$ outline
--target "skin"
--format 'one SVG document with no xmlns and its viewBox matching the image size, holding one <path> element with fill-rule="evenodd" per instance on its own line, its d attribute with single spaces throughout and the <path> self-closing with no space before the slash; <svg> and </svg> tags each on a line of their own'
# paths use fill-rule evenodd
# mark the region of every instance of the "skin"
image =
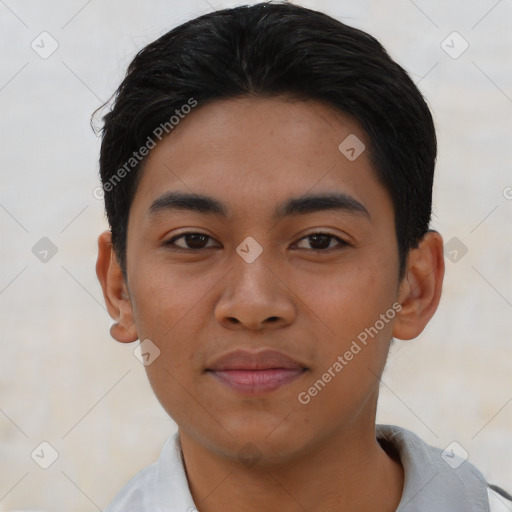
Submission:
<svg viewBox="0 0 512 512">
<path fill-rule="evenodd" d="M 281 98 L 241 98 L 218 101 L 196 108 L 149 155 L 130 211 L 127 240 L 127 283 L 124 279 L 111 244 L 109 230 L 100 236 L 97 272 L 110 315 L 116 320 L 110 334 L 120 342 L 150 339 L 162 352 L 146 369 L 151 384 L 161 404 L 178 425 L 190 489 L 199 512 L 280 510 L 285 511 L 396 511 L 403 488 L 403 467 L 385 452 L 375 438 L 375 419 L 380 377 L 385 365 L 391 338 L 412 339 L 420 334 L 438 307 L 444 272 L 442 237 L 435 231 L 427 232 L 417 248 L 409 252 L 405 277 L 400 281 L 393 206 L 388 192 L 377 182 L 366 150 L 352 162 L 337 149 L 340 142 L 353 133 L 369 148 L 368 137 L 356 121 L 317 101 L 297 101 Z M 272 348 L 284 352 L 309 369 L 297 379 L 265 395 L 244 396 L 214 379 L 205 369 L 221 354 L 236 349 Z M 349 195 L 364 206 L 369 214 L 342 210 L 320 210 L 276 220 L 271 217 L 276 205 L 294 196 L 335 191 Z M 308 390 L 366 328 L 371 326 L 397 302 L 402 308 L 307 405 L 299 402 L 298 394 Z M 169 190 L 208 195 L 224 203 L 229 212 L 227 217 L 184 210 L 163 210 L 150 215 L 149 206 Z M 264 250 L 251 264 L 242 259 L 235 249 L 250 235 Z M 183 232 L 202 233 L 209 236 L 200 243 L 183 238 L 176 241 L 182 252 L 162 243 Z M 256 455 L 250 465 L 241 455 L 249 444 Z M 323 244 L 309 237 L 317 233 L 333 235 Z"/>
</svg>

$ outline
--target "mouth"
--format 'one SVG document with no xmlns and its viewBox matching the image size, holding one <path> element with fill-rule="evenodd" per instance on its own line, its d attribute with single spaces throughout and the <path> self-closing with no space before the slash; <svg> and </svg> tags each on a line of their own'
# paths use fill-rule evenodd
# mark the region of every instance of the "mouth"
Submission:
<svg viewBox="0 0 512 512">
<path fill-rule="evenodd" d="M 295 369 L 273 368 L 274 369 L 256 370 L 225 370 L 221 371 L 207 370 L 222 383 L 237 391 L 252 394 L 256 394 L 273 391 L 284 385 L 289 383 L 301 376 L 308 369 Z"/>
<path fill-rule="evenodd" d="M 218 382 L 240 393 L 253 395 L 270 392 L 282 387 L 301 377 L 309 369 L 285 354 L 270 349 L 255 353 L 237 350 L 229 353 L 217 359 L 211 367 L 206 369 L 207 373 L 214 377 Z"/>
</svg>

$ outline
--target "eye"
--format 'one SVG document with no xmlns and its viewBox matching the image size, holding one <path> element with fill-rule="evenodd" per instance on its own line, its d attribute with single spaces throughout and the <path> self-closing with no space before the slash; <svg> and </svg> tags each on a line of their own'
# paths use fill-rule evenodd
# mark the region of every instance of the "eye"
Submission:
<svg viewBox="0 0 512 512">
<path fill-rule="evenodd" d="M 336 241 L 339 249 L 344 247 L 350 245 L 350 244 L 337 236 L 326 233 L 314 233 L 302 238 L 298 243 L 305 240 L 309 239 L 311 241 L 309 243 L 314 246 L 312 250 L 315 252 L 327 252 L 332 249 L 336 249 L 336 246 L 332 247 L 330 246 L 332 241 Z"/>
<path fill-rule="evenodd" d="M 210 248 L 213 246 L 207 246 L 207 242 L 213 239 L 208 235 L 196 232 L 186 232 L 175 236 L 163 243 L 164 245 L 181 250 L 197 251 Z M 336 236 L 326 233 L 313 233 L 299 240 L 298 244 L 309 239 L 309 243 L 312 251 L 317 252 L 328 252 L 337 247 L 340 249 L 351 244 Z M 175 242 L 183 238 L 184 245 L 180 245 Z M 338 244 L 333 246 L 331 244 L 334 241 Z"/>
<path fill-rule="evenodd" d="M 209 236 L 202 233 L 191 232 L 187 232 L 176 236 L 164 242 L 164 245 L 186 250 L 199 250 L 207 248 L 205 244 L 208 240 L 214 240 Z M 180 239 L 183 239 L 185 246 L 181 245 L 177 245 L 175 242 Z"/>
</svg>

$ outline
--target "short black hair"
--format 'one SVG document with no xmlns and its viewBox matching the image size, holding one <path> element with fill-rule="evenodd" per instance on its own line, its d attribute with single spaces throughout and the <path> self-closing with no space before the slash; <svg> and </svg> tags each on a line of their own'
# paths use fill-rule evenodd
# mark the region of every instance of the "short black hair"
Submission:
<svg viewBox="0 0 512 512">
<path fill-rule="evenodd" d="M 321 12 L 286 3 L 265 3 L 220 10 L 193 19 L 169 31 L 141 50 L 129 65 L 125 78 L 114 95 L 110 110 L 103 118 L 100 171 L 104 192 L 105 206 L 115 252 L 126 278 L 126 237 L 130 206 L 140 178 L 148 148 L 152 148 L 164 132 L 170 133 L 179 120 L 197 104 L 243 96 L 270 97 L 285 95 L 299 99 L 321 101 L 356 120 L 369 136 L 371 146 L 366 148 L 378 180 L 388 190 L 393 203 L 399 258 L 399 275 L 403 277 L 409 249 L 415 247 L 429 228 L 432 205 L 432 190 L 437 144 L 433 119 L 424 98 L 404 69 L 393 60 L 375 38 L 361 30 L 347 25 Z"/>
</svg>

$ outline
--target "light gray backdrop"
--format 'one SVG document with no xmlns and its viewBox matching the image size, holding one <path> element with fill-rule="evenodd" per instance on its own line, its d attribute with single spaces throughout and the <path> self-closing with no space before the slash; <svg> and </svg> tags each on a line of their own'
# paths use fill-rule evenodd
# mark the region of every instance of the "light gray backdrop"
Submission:
<svg viewBox="0 0 512 512">
<path fill-rule="evenodd" d="M 133 355 L 134 344 L 122 345 L 109 338 L 109 321 L 94 271 L 97 235 L 106 228 L 102 202 L 92 195 L 97 185 L 99 141 L 89 127 L 89 114 L 113 93 L 136 51 L 182 21 L 214 9 L 242 4 L 217 0 L 164 1 L 78 0 L 0 0 L 0 102 L 2 125 L 0 144 L 0 260 L 0 510 L 82 511 L 102 510 L 130 476 L 156 458 L 164 441 L 175 428 L 150 391 L 143 367 Z M 429 442 L 443 448 L 456 441 L 491 481 L 512 488 L 512 0 L 450 1 L 305 0 L 297 3 L 324 11 L 377 37 L 414 79 L 431 106 L 438 130 L 439 146 L 433 225 L 445 237 L 447 274 L 440 310 L 421 336 L 413 341 L 396 343 L 383 378 L 378 421 L 408 427 Z"/>
</svg>

